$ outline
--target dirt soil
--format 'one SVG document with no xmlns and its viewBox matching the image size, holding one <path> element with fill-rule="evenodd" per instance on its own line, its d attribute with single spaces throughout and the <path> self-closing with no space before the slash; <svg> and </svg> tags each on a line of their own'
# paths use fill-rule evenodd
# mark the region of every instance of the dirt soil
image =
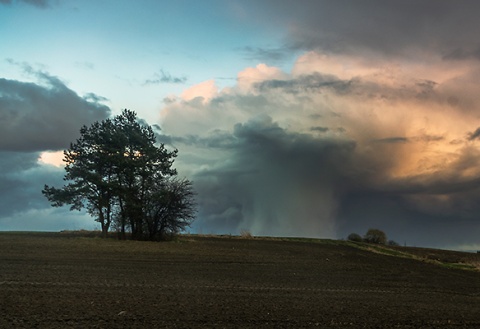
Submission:
<svg viewBox="0 0 480 329">
<path fill-rule="evenodd" d="M 161 243 L 126 241 L 45 233 L 0 233 L 0 328 L 316 328 L 480 328 L 480 272 L 444 267 L 436 264 L 375 253 L 353 247 L 344 242 L 330 241 L 305 241 L 219 237 L 184 236 L 175 241 Z"/>
</svg>

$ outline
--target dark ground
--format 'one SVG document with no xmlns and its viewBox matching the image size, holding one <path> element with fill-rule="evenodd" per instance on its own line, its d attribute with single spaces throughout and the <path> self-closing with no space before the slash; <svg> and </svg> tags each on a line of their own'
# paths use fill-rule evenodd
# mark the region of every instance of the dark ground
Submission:
<svg viewBox="0 0 480 329">
<path fill-rule="evenodd" d="M 480 272 L 449 268 L 416 260 L 383 255 L 359 249 L 338 241 L 296 241 L 184 236 L 175 241 L 162 243 L 107 240 L 48 233 L 0 233 L 0 328 L 286 328 L 324 327 L 349 328 L 480 328 Z M 480 254 L 461 254 L 476 261 L 480 261 Z"/>
</svg>

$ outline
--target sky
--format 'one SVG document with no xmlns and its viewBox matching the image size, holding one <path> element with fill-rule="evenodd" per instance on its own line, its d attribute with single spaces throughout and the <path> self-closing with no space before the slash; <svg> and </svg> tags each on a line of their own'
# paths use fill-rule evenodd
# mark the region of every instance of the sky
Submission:
<svg viewBox="0 0 480 329">
<path fill-rule="evenodd" d="M 377 228 L 402 245 L 469 250 L 480 250 L 480 38 L 480 2 L 436 0 L 273 0 L 139 1 L 0 0 L 0 230 L 53 230 L 98 228 L 93 219 L 83 212 L 70 212 L 68 207 L 52 208 L 41 192 L 44 185 L 63 186 L 62 151 L 78 138 L 80 127 L 118 114 L 125 108 L 136 111 L 139 117 L 159 129 L 158 142 L 180 151 L 175 164 L 180 176 L 192 180 L 197 194 L 198 215 L 189 232 L 208 234 L 239 234 L 243 229 L 257 235 L 345 239 L 352 232 L 363 234 L 370 228 Z"/>
</svg>

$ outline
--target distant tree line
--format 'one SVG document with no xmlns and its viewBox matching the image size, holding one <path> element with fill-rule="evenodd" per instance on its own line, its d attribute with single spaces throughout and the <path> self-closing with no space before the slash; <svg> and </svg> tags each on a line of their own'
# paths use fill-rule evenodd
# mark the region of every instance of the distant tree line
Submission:
<svg viewBox="0 0 480 329">
<path fill-rule="evenodd" d="M 159 240 L 183 230 L 193 222 L 195 213 L 194 192 L 190 180 L 176 178 L 177 172 L 172 166 L 178 150 L 169 151 L 161 144 L 157 146 L 154 132 L 150 126 L 140 123 L 134 111 L 124 110 L 121 115 L 95 123 L 88 127 L 84 125 L 80 130 L 80 138 L 63 152 L 66 172 L 64 179 L 69 183 L 61 188 L 45 186 L 42 192 L 55 207 L 70 205 L 72 210 L 80 210 L 84 207 L 99 222 L 102 230 L 102 236 L 106 237 L 112 228 L 119 232 L 121 238 L 125 239 L 127 235 L 134 239 Z"/>
<path fill-rule="evenodd" d="M 387 235 L 382 230 L 376 229 L 369 229 L 365 235 L 363 237 L 356 233 L 352 233 L 346 238 L 350 241 L 359 242 L 364 242 L 368 243 L 385 245 L 387 244 L 393 246 L 399 246 L 397 245 L 399 244 L 392 240 L 387 240 Z"/>
</svg>

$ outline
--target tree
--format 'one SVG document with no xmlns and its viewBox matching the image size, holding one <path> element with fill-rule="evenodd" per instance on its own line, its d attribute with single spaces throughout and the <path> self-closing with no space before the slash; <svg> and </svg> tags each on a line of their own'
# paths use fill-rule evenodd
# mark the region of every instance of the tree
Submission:
<svg viewBox="0 0 480 329">
<path fill-rule="evenodd" d="M 60 189 L 45 185 L 44 189 L 42 192 L 54 206 L 58 207 L 67 204 L 71 204 L 71 210 L 80 210 L 86 207 L 88 212 L 101 224 L 102 235 L 106 236 L 112 221 L 112 207 L 114 199 L 114 163 L 112 160 L 112 154 L 114 151 L 113 125 L 111 120 L 107 119 L 100 123 L 96 122 L 89 127 L 83 126 L 80 130 L 81 137 L 75 143 L 71 144 L 69 149 L 64 151 L 64 158 L 66 174 L 63 180 L 71 182 Z"/>
<path fill-rule="evenodd" d="M 352 233 L 346 238 L 350 241 L 358 242 L 362 242 L 363 241 L 362 237 L 358 234 L 356 233 Z"/>
<path fill-rule="evenodd" d="M 118 157 L 116 170 L 119 213 L 119 218 L 122 237 L 125 238 L 125 229 L 129 228 L 134 239 L 143 239 L 147 234 L 144 223 L 146 219 L 145 214 L 150 210 L 145 208 L 146 204 L 151 204 L 147 198 L 155 185 L 160 185 L 167 188 L 168 184 L 162 184 L 162 181 L 177 174 L 176 170 L 171 167 L 177 154 L 177 150 L 168 153 L 163 144 L 159 147 L 155 147 L 155 135 L 150 126 L 139 124 L 135 113 L 131 111 L 124 111 L 121 116 L 114 117 L 114 124 L 117 129 L 115 137 L 119 144 L 120 152 L 117 153 Z"/>
<path fill-rule="evenodd" d="M 147 229 L 150 240 L 162 239 L 168 235 L 175 234 L 189 226 L 194 218 L 196 205 L 193 199 L 194 194 L 191 182 L 185 179 L 172 178 L 167 180 L 156 180 L 147 194 L 146 199 L 147 203 L 146 220 Z"/>
<path fill-rule="evenodd" d="M 386 234 L 382 231 L 378 229 L 369 229 L 364 237 L 364 241 L 370 243 L 379 244 L 383 244 L 383 245 L 387 243 L 387 238 Z"/>
<path fill-rule="evenodd" d="M 116 224 L 124 239 L 126 231 L 130 231 L 133 239 L 158 238 L 158 232 L 153 232 L 152 217 L 161 208 L 162 219 L 156 219 L 159 223 L 169 217 L 169 230 L 176 233 L 192 223 L 195 211 L 194 196 L 191 184 L 188 180 L 179 180 L 174 178 L 177 173 L 172 166 L 178 150 L 168 151 L 163 144 L 156 145 L 155 135 L 151 127 L 138 121 L 135 111 L 124 110 L 121 115 L 95 123 L 89 127 L 83 126 L 80 131 L 81 137 L 65 151 L 66 173 L 64 179 L 70 183 L 59 189 L 45 185 L 43 193 L 54 206 L 71 205 L 71 210 L 79 210 L 85 208 L 101 224 L 102 235 L 106 236 L 112 223 Z"/>
<path fill-rule="evenodd" d="M 393 240 L 389 240 L 388 243 L 389 246 L 399 246 L 399 242 L 398 244 L 397 242 Z"/>
</svg>

